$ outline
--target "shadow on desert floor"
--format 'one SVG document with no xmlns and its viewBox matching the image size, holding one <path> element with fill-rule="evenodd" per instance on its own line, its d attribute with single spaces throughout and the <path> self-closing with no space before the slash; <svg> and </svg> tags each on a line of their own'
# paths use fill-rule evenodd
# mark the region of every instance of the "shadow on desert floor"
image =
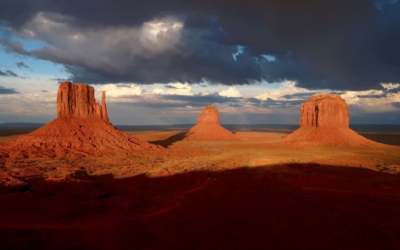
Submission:
<svg viewBox="0 0 400 250">
<path fill-rule="evenodd" d="M 150 141 L 148 141 L 149 143 L 162 146 L 162 147 L 167 148 L 175 143 L 184 139 L 187 132 L 181 132 L 176 134 L 175 134 L 171 136 L 164 140 Z"/>
<path fill-rule="evenodd" d="M 327 246 L 333 249 L 394 249 L 400 247 L 400 176 L 360 168 L 328 166 L 316 164 L 284 164 L 271 166 L 245 167 L 217 172 L 197 171 L 176 174 L 172 176 L 151 178 L 145 174 L 123 179 L 114 179 L 112 175 L 90 176 L 84 170 L 76 172 L 61 182 L 45 181 L 39 178 L 27 180 L 28 185 L 13 190 L 2 188 L 0 196 L 0 246 L 4 249 L 14 248 L 65 249 L 211 249 L 300 249 L 323 249 Z"/>
</svg>

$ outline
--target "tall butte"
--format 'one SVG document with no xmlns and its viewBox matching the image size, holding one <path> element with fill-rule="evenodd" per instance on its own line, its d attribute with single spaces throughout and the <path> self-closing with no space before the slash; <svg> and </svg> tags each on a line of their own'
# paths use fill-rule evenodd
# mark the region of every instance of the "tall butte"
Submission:
<svg viewBox="0 0 400 250">
<path fill-rule="evenodd" d="M 70 82 L 64 82 L 60 84 L 57 97 L 57 118 L 39 129 L 10 141 L 0 144 L 1 149 L 9 149 L 9 158 L 50 157 L 75 157 L 96 156 L 124 154 L 129 155 L 133 150 L 137 150 L 143 148 L 155 148 L 156 146 L 140 141 L 136 138 L 117 129 L 109 122 L 105 99 L 106 99 L 105 92 L 102 93 L 102 104 L 97 103 L 94 96 L 94 88 L 85 84 L 73 84 Z"/>
<path fill-rule="evenodd" d="M 315 145 L 330 145 L 353 146 L 370 146 L 378 144 L 365 138 L 349 128 L 349 118 L 350 116 L 348 106 L 344 99 L 338 95 L 328 94 L 318 94 L 313 96 L 301 105 L 300 114 L 300 128 L 285 137 L 285 141 L 292 144 Z"/>
<path fill-rule="evenodd" d="M 57 112 L 58 118 L 90 118 L 101 119 L 105 121 L 109 122 L 105 100 L 105 91 L 102 92 L 102 105 L 100 105 L 95 101 L 94 94 L 94 88 L 85 84 L 73 84 L 70 82 L 64 82 L 60 84 L 57 97 Z"/>
<path fill-rule="evenodd" d="M 189 130 L 184 139 L 184 140 L 199 141 L 222 141 L 239 140 L 236 136 L 226 129 L 222 127 L 219 123 L 219 117 L 218 110 L 213 104 L 204 108 L 198 117 L 198 123 L 193 127 Z"/>
</svg>

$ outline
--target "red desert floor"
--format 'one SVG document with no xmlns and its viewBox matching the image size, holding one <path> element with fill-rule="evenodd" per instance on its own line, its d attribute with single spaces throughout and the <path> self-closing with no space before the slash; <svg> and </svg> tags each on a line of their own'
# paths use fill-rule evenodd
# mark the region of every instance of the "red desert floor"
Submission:
<svg viewBox="0 0 400 250">
<path fill-rule="evenodd" d="M 146 132 L 138 135 L 139 139 L 156 142 L 166 148 L 151 154 L 127 157 L 87 157 L 71 159 L 8 159 L 2 166 L 3 176 L 8 176 L 25 184 L 0 187 L 0 246 L 4 249 L 228 249 L 400 249 L 400 177 L 398 173 L 400 162 L 400 148 L 395 146 L 375 148 L 311 147 L 288 148 L 278 140 L 283 134 L 260 132 L 243 132 L 235 133 L 242 141 L 212 143 L 180 141 L 177 132 Z"/>
</svg>

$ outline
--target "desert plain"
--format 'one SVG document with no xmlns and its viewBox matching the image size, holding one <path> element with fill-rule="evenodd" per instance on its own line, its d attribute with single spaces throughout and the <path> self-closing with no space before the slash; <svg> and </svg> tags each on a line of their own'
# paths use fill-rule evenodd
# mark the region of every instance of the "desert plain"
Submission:
<svg viewBox="0 0 400 250">
<path fill-rule="evenodd" d="M 168 249 L 268 249 L 344 249 L 400 249 L 400 0 L 252 0 L 240 1 L 218 0 L 185 1 L 79 0 L 0 0 L 0 249 Z"/>
<path fill-rule="evenodd" d="M 314 95 L 300 107 L 300 126 L 296 131 L 243 128 L 230 131 L 219 124 L 219 110 L 213 105 L 205 107 L 199 116 L 197 125 L 189 129 L 179 130 L 121 131 L 109 122 L 104 92 L 101 105 L 94 100 L 94 89 L 87 84 L 60 83 L 57 99 L 57 118 L 37 130 L 0 129 L 0 245 L 2 249 L 326 249 L 400 249 L 400 150 L 398 133 L 360 135 L 349 128 L 348 106 L 339 95 Z M 369 140 L 369 136 L 380 142 Z"/>
<path fill-rule="evenodd" d="M 0 228 L 0 245 L 5 248 L 29 249 L 97 249 L 101 248 L 128 249 L 212 249 L 231 248 L 254 249 L 264 248 L 277 249 L 320 249 L 326 247 L 340 249 L 395 249 L 400 247 L 400 147 L 381 145 L 377 147 L 299 146 L 288 146 L 281 139 L 287 132 L 266 130 L 262 131 L 239 130 L 234 133 L 240 140 L 236 141 L 184 141 L 185 130 L 146 131 L 126 131 L 139 139 L 161 147 L 154 150 L 133 150 L 130 156 L 118 156 L 92 157 L 83 153 L 72 158 L 35 158 L 7 159 L 1 163 Z M 16 135 L 0 137 L 2 141 L 13 139 Z M 21 185 L 5 185 L 14 182 Z"/>
</svg>

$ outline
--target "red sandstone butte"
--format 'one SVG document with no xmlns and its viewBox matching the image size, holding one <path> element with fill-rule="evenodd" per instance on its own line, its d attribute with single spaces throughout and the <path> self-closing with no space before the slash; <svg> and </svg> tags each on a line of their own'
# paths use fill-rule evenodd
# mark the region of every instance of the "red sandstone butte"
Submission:
<svg viewBox="0 0 400 250">
<path fill-rule="evenodd" d="M 300 112 L 300 127 L 305 127 L 309 126 L 318 127 L 326 127 L 330 126 L 339 127 L 349 127 L 349 111 L 347 103 L 338 95 L 334 95 L 326 94 L 324 95 L 315 95 L 308 100 L 302 104 Z"/>
<path fill-rule="evenodd" d="M 315 145 L 330 145 L 353 146 L 367 146 L 376 145 L 377 143 L 368 140 L 349 128 L 349 111 L 348 106 L 344 99 L 338 95 L 328 94 L 318 94 L 313 96 L 301 105 L 300 114 L 300 128 L 287 136 L 283 139 L 292 144 Z"/>
<path fill-rule="evenodd" d="M 73 84 L 70 82 L 64 82 L 60 84 L 57 97 L 57 112 L 58 118 L 96 118 L 104 120 L 108 122 L 107 109 L 105 105 L 105 92 L 103 92 L 102 101 L 102 105 L 101 105 L 95 101 L 94 92 L 94 88 L 85 84 Z"/>
<path fill-rule="evenodd" d="M 0 145 L 2 149 L 9 149 L 7 156 L 11 158 L 28 158 L 33 157 L 37 158 L 54 157 L 69 157 L 76 156 L 80 157 L 89 156 L 101 156 L 111 154 L 130 154 L 131 151 L 143 148 L 156 148 L 156 146 L 140 141 L 136 138 L 117 129 L 109 122 L 106 105 L 104 91 L 102 94 L 102 104 L 97 103 L 94 96 L 94 88 L 85 84 L 73 84 L 69 82 L 64 82 L 60 84 L 57 97 L 57 118 L 44 126 L 28 134 L 20 136 L 14 140 L 8 141 Z"/>
<path fill-rule="evenodd" d="M 184 139 L 184 140 L 197 141 L 225 141 L 238 140 L 238 138 L 229 131 L 221 126 L 219 123 L 219 118 L 218 109 L 213 105 L 205 107 L 198 117 L 198 123 L 193 127 L 189 130 Z"/>
</svg>

